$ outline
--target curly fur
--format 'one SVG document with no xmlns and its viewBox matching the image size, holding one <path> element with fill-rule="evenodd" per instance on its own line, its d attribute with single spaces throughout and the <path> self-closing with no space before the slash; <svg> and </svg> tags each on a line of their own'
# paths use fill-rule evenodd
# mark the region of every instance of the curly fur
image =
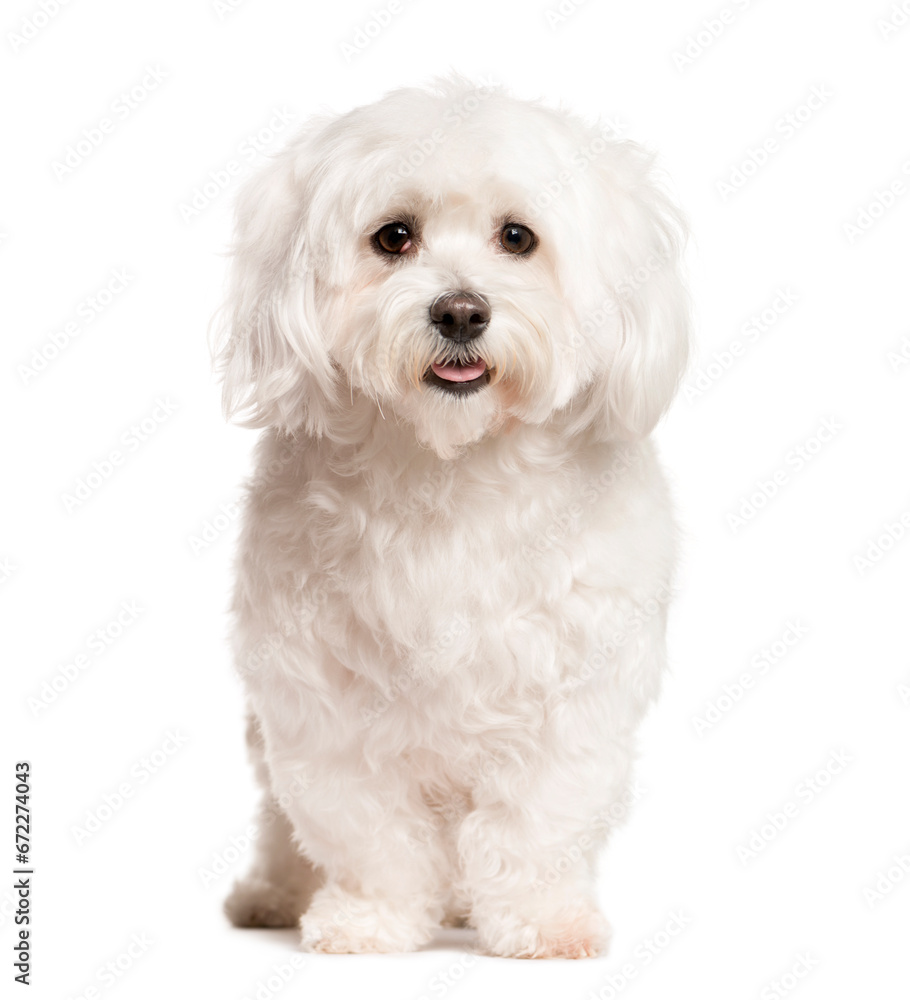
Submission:
<svg viewBox="0 0 910 1000">
<path fill-rule="evenodd" d="M 236 658 L 249 697 L 251 746 L 265 790 L 263 828 L 256 865 L 227 903 L 237 925 L 301 922 L 303 947 L 330 952 L 410 950 L 429 940 L 440 922 L 471 922 L 486 950 L 498 955 L 583 957 L 604 951 L 610 934 L 594 897 L 595 860 L 630 781 L 635 729 L 659 685 L 676 541 L 667 490 L 648 436 L 675 392 L 687 355 L 688 305 L 679 270 L 683 221 L 654 179 L 651 155 L 565 113 L 456 78 L 392 93 L 375 104 L 312 123 L 243 190 L 219 357 L 227 412 L 264 430 L 247 499 L 234 606 Z M 457 397 L 424 381 L 429 366 L 458 352 L 429 321 L 429 306 L 441 295 L 458 289 L 481 294 L 491 307 L 491 324 L 470 348 L 489 366 L 489 385 Z M 418 252 L 390 261 L 370 241 L 381 225 L 405 219 L 414 231 Z M 495 239 L 505 221 L 527 225 L 540 243 L 526 258 L 505 253 Z"/>
</svg>

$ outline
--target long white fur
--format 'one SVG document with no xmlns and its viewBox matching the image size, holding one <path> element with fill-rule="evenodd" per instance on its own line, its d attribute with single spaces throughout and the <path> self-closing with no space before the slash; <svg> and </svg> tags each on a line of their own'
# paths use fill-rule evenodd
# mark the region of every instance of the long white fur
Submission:
<svg viewBox="0 0 910 1000">
<path fill-rule="evenodd" d="M 219 355 L 227 411 L 263 431 L 247 502 L 234 606 L 237 665 L 249 695 L 251 749 L 265 788 L 257 862 L 226 904 L 235 924 L 301 924 L 304 948 L 333 952 L 409 950 L 429 940 L 440 921 L 468 921 L 493 955 L 583 957 L 604 951 L 609 931 L 595 900 L 595 858 L 629 785 L 636 726 L 659 687 L 676 540 L 667 490 L 648 436 L 672 397 L 686 361 L 690 313 L 679 270 L 685 226 L 654 178 L 651 155 L 561 111 L 450 77 L 427 89 L 398 90 L 372 105 L 311 123 L 244 188 L 239 201 L 233 271 Z M 458 399 L 425 383 L 421 375 L 449 349 L 429 320 L 429 306 L 440 294 L 461 290 L 482 294 L 493 315 L 476 348 L 494 373 L 489 386 Z M 383 224 L 405 218 L 418 226 L 419 252 L 399 261 L 381 257 L 369 240 Z M 504 222 L 523 223 L 540 243 L 528 258 L 504 253 L 496 239 Z"/>
</svg>

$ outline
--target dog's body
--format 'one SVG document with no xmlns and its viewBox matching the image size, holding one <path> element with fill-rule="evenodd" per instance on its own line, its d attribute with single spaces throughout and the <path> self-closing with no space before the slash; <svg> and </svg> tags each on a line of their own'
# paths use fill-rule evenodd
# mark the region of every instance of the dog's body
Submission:
<svg viewBox="0 0 910 1000">
<path fill-rule="evenodd" d="M 265 432 L 247 506 L 235 603 L 238 665 L 250 698 L 250 743 L 266 789 L 257 863 L 227 903 L 235 924 L 301 923 L 304 947 L 325 951 L 407 950 L 426 942 L 441 920 L 470 922 L 495 955 L 580 957 L 602 952 L 609 932 L 594 899 L 593 862 L 628 790 L 636 725 L 658 688 L 675 547 L 669 496 L 646 435 L 673 393 L 685 358 L 686 300 L 676 272 L 680 240 L 673 210 L 646 180 L 640 150 L 610 140 L 595 188 L 582 176 L 560 202 L 570 224 L 534 209 L 533 194 L 570 154 L 582 126 L 561 115 L 492 92 L 446 138 L 445 157 L 464 149 L 457 166 L 432 161 L 403 176 L 392 168 L 404 147 L 471 91 L 457 81 L 434 93 L 405 91 L 304 134 L 242 201 L 231 332 L 223 357 L 230 406 L 245 405 Z M 512 185 L 495 145 L 519 142 L 523 118 L 542 154 L 529 183 Z M 574 234 L 593 258 L 603 239 L 588 229 L 603 209 L 615 224 L 602 260 L 573 259 L 564 235 Z M 332 163 L 349 163 L 344 187 L 328 176 Z"/>
</svg>

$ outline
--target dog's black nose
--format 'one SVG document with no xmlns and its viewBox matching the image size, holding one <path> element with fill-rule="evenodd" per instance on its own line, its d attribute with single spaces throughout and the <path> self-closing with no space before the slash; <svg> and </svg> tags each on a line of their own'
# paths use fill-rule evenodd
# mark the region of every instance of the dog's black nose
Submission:
<svg viewBox="0 0 910 1000">
<path fill-rule="evenodd" d="M 490 305 L 480 296 L 471 292 L 458 291 L 441 296 L 430 306 L 430 318 L 442 336 L 459 343 L 466 343 L 482 334 L 489 324 L 491 313 Z"/>
</svg>

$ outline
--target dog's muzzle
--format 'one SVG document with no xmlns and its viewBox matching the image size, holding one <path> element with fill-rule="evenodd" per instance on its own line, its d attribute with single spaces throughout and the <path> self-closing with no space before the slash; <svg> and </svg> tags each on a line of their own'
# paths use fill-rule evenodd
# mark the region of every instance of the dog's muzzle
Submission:
<svg viewBox="0 0 910 1000">
<path fill-rule="evenodd" d="M 431 321 L 439 334 L 453 345 L 469 345 L 487 329 L 491 316 L 491 309 L 485 299 L 475 293 L 463 291 L 458 291 L 439 296 L 429 309 Z M 454 394 L 467 394 L 483 387 L 489 381 L 490 372 L 484 359 L 469 348 L 462 348 L 455 357 L 447 356 L 445 360 L 434 362 L 424 375 L 424 380 L 434 386 Z"/>
</svg>

